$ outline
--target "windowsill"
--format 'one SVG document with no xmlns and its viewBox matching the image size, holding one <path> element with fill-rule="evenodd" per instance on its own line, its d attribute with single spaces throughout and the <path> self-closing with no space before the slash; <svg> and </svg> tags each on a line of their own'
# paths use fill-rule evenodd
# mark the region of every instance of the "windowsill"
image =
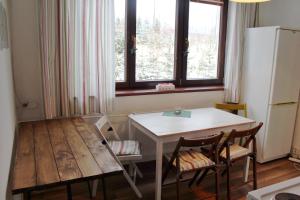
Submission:
<svg viewBox="0 0 300 200">
<path fill-rule="evenodd" d="M 116 95 L 117 97 L 128 96 L 133 96 L 148 95 L 161 94 L 180 93 L 198 92 L 217 91 L 222 91 L 224 90 L 224 86 L 208 86 L 206 87 L 184 87 L 176 88 L 175 90 L 165 91 L 158 91 L 154 89 L 142 89 L 124 90 L 118 90 L 116 91 Z"/>
</svg>

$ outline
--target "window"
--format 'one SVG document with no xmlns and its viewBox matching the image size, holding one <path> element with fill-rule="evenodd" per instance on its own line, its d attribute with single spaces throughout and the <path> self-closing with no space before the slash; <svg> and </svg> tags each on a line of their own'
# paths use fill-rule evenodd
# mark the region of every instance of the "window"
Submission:
<svg viewBox="0 0 300 200">
<path fill-rule="evenodd" d="M 124 82 L 126 81 L 125 76 L 125 44 L 126 46 L 125 39 L 126 22 L 125 17 L 125 0 L 115 0 L 115 51 L 116 61 L 115 72 L 115 76 L 116 82 Z"/>
<path fill-rule="evenodd" d="M 220 17 L 220 6 L 194 2 L 190 2 L 189 13 L 189 23 L 188 34 L 189 46 L 188 51 L 189 51 L 187 63 L 187 80 L 208 79 L 216 79 L 218 76 L 217 72 L 218 64 L 218 55 L 219 39 Z"/>
<path fill-rule="evenodd" d="M 223 85 L 223 81 L 226 29 L 228 0 L 115 0 L 116 48 L 116 73 L 117 89 L 126 88 L 153 88 L 157 83 L 168 82 L 174 83 L 177 87 L 196 86 Z"/>
<path fill-rule="evenodd" d="M 135 75 L 136 81 L 149 81 L 170 80 L 174 80 L 174 68 L 175 48 L 174 50 L 175 42 L 175 27 L 176 1 L 172 0 L 137 0 L 136 17 L 136 63 L 136 73 Z M 170 10 L 167 13 L 166 10 Z"/>
</svg>

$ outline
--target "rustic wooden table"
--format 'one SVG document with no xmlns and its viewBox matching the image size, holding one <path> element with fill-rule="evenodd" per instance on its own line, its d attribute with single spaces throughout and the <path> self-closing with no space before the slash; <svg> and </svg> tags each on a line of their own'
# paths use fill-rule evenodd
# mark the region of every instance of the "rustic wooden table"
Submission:
<svg viewBox="0 0 300 200">
<path fill-rule="evenodd" d="M 12 190 L 13 194 L 23 193 L 27 196 L 31 191 L 66 185 L 68 189 L 68 198 L 72 199 L 70 185 L 75 182 L 85 181 L 98 178 L 115 173 L 122 172 L 122 168 L 109 152 L 105 146 L 101 144 L 101 139 L 95 129 L 81 118 L 70 118 L 64 119 L 50 120 L 20 123 L 19 136 L 17 142 L 16 153 L 12 179 L 13 181 Z"/>
</svg>

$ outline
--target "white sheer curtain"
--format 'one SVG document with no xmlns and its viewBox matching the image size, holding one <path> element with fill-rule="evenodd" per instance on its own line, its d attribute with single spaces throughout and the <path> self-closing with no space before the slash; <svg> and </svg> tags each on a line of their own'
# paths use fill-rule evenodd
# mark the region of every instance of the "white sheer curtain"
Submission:
<svg viewBox="0 0 300 200">
<path fill-rule="evenodd" d="M 114 1 L 110 0 L 53 0 L 39 0 L 40 12 L 40 33 L 41 53 L 43 73 L 43 85 L 44 99 L 46 118 L 51 118 L 61 116 L 67 116 L 80 114 L 99 113 L 99 112 L 106 113 L 112 111 L 112 104 L 115 90 L 114 71 L 115 62 L 114 55 Z"/>
<path fill-rule="evenodd" d="M 243 63 L 244 43 L 244 37 L 246 28 L 250 27 L 254 27 L 257 21 L 257 16 L 258 8 L 257 4 L 245 4 L 230 2 L 229 7 L 227 29 L 226 57 L 225 58 L 225 102 L 235 103 L 239 103 L 240 97 L 240 89 L 242 70 Z"/>
</svg>

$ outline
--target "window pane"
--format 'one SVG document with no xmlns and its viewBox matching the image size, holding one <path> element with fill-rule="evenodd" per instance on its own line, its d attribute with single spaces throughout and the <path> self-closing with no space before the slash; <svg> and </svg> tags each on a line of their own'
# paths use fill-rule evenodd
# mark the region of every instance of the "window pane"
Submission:
<svg viewBox="0 0 300 200">
<path fill-rule="evenodd" d="M 125 80 L 125 23 L 126 25 L 125 18 L 125 0 L 115 0 L 115 47 L 116 55 L 115 53 L 116 59 L 115 74 L 115 78 L 117 82 L 124 82 Z"/>
<path fill-rule="evenodd" d="M 188 36 L 189 40 L 189 51 L 187 63 L 187 79 L 216 79 L 218 76 L 218 58 L 219 38 L 220 16 L 220 6 L 213 5 L 200 3 L 190 2 L 189 15 L 189 32 Z"/>
<path fill-rule="evenodd" d="M 176 0 L 137 0 L 136 45 L 137 50 L 136 53 L 136 80 L 139 81 L 168 80 L 174 79 L 174 62 L 175 24 Z"/>
</svg>

